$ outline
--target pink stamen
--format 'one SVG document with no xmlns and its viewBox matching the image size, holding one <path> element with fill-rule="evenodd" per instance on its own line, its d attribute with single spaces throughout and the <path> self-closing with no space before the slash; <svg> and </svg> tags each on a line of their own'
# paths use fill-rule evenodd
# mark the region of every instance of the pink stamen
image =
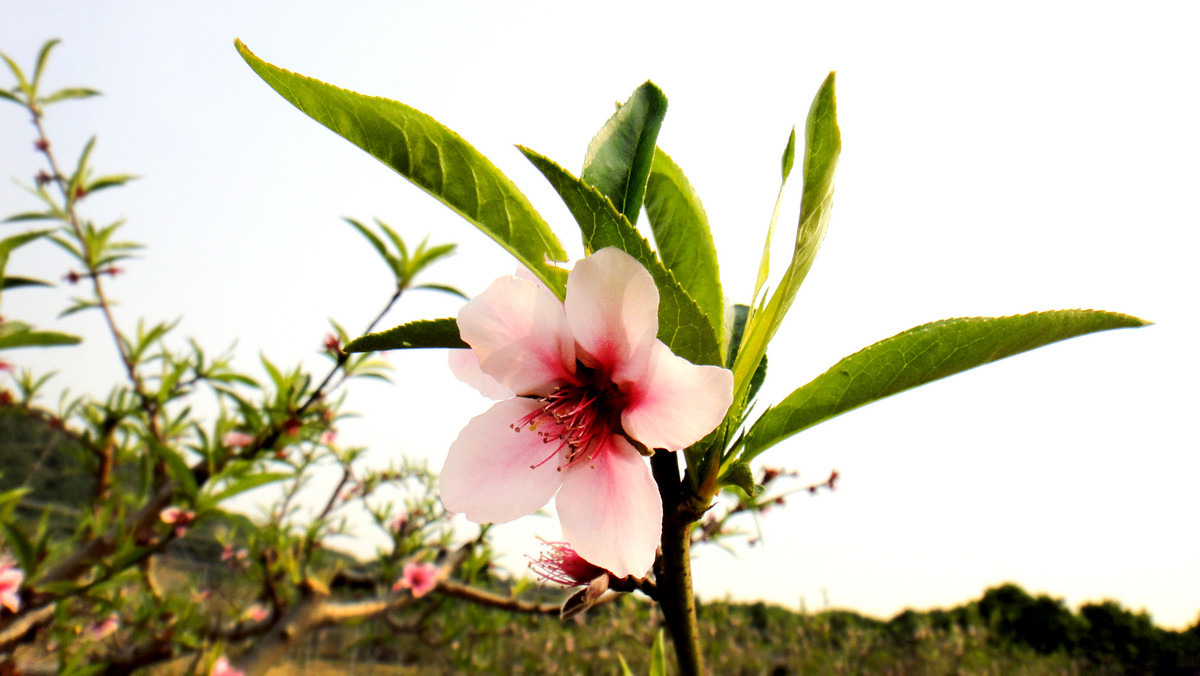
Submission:
<svg viewBox="0 0 1200 676">
<path fill-rule="evenodd" d="M 556 468 L 558 472 L 580 461 L 590 462 L 612 433 L 612 425 L 609 421 L 614 418 L 616 411 L 611 411 L 603 391 L 593 384 L 561 386 L 549 395 L 536 399 L 544 404 L 509 426 L 517 433 L 527 428 L 541 436 L 544 444 L 554 444 L 551 452 L 538 463 L 529 466 L 536 469 L 547 463 L 565 448 L 565 462 Z"/>
</svg>

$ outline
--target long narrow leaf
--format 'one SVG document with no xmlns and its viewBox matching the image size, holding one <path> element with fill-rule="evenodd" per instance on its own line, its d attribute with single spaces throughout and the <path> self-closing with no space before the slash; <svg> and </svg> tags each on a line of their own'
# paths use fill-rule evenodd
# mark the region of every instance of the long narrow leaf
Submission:
<svg viewBox="0 0 1200 676">
<path fill-rule="evenodd" d="M 35 96 L 50 52 L 60 41 L 59 39 L 51 39 L 43 44 L 36 59 L 31 81 L 31 94 Z"/>
<path fill-rule="evenodd" d="M 667 99 L 661 90 L 651 82 L 642 84 L 605 124 L 589 144 L 580 178 L 610 199 L 619 212 L 625 216 L 632 226 L 637 224 L 648 177 L 655 157 L 656 141 L 667 107 Z"/>
<path fill-rule="evenodd" d="M 655 149 L 653 166 L 646 187 L 645 206 L 659 255 L 664 266 L 672 272 L 682 288 L 694 299 L 702 312 L 706 314 L 715 334 L 723 337 L 724 328 L 724 301 L 715 246 L 705 211 L 697 194 L 678 165 L 662 149 Z"/>
<path fill-rule="evenodd" d="M 843 359 L 817 378 L 796 390 L 761 416 L 747 432 L 742 459 L 747 461 L 778 442 L 811 426 L 850 410 L 908 389 L 994 361 L 1055 342 L 1097 331 L 1144 326 L 1149 322 L 1128 315 L 1092 310 L 1064 310 L 995 318 L 990 317 L 949 319 L 919 326 L 877 343 Z"/>
<path fill-rule="evenodd" d="M 462 216 L 510 252 L 561 298 L 565 285 L 565 274 L 548 262 L 566 260 L 566 252 L 545 221 L 507 176 L 460 136 L 426 114 L 394 101 L 359 94 L 278 68 L 259 59 L 239 39 L 234 45 L 251 68 L 284 98 L 317 121 L 363 149 Z"/>
<path fill-rule="evenodd" d="M 746 396 L 752 376 L 794 299 L 815 258 L 828 226 L 833 192 L 833 177 L 840 153 L 841 139 L 836 117 L 835 74 L 831 72 L 818 91 L 809 110 L 805 131 L 805 147 L 802 165 L 804 184 L 797 238 L 792 260 L 766 306 L 760 311 L 753 312 L 734 367 L 735 389 L 733 408 L 739 413 L 746 404 Z"/>
<path fill-rule="evenodd" d="M 386 331 L 366 335 L 352 341 L 343 348 L 346 353 L 380 351 L 398 349 L 433 348 L 466 348 L 470 347 L 461 339 L 455 318 L 440 319 L 411 322 Z"/>
<path fill-rule="evenodd" d="M 529 149 L 517 146 L 544 175 L 562 198 L 580 226 L 586 248 L 592 252 L 611 245 L 620 249 L 639 261 L 653 277 L 660 293 L 658 338 L 668 345 L 674 353 L 696 364 L 721 364 L 718 342 L 707 318 L 696 303 L 679 284 L 670 271 L 663 267 L 649 244 L 615 208 L 609 199 L 552 161 Z"/>
<path fill-rule="evenodd" d="M 750 304 L 751 307 L 757 307 L 759 303 L 759 295 L 769 275 L 771 246 L 787 182 L 794 164 L 795 150 L 795 127 L 792 128 L 782 159 L 782 175 L 780 188 L 769 224 L 762 255 L 753 293 Z"/>
</svg>

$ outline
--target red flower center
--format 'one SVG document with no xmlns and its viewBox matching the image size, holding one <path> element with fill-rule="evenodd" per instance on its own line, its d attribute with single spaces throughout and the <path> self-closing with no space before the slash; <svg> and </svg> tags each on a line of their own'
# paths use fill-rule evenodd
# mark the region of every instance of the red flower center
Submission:
<svg viewBox="0 0 1200 676">
<path fill-rule="evenodd" d="M 557 388 L 549 395 L 535 398 L 542 405 L 510 426 L 517 433 L 526 429 L 539 435 L 544 443 L 554 447 L 541 462 L 530 466 L 533 470 L 554 458 L 560 451 L 564 451 L 565 461 L 557 467 L 557 471 L 581 463 L 590 463 L 612 435 L 621 430 L 620 415 L 627 400 L 615 384 L 599 372 L 578 364 L 577 369 L 578 384 L 565 385 Z"/>
</svg>

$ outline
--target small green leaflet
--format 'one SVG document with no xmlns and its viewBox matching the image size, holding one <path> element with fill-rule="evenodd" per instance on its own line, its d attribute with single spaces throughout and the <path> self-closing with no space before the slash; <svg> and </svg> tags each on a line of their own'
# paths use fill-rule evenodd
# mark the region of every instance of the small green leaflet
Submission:
<svg viewBox="0 0 1200 676">
<path fill-rule="evenodd" d="M 366 335 L 352 341 L 344 347 L 346 353 L 422 348 L 469 348 L 468 344 L 461 340 L 455 318 L 445 318 L 433 320 L 424 320 L 407 323 L 386 331 Z"/>
</svg>

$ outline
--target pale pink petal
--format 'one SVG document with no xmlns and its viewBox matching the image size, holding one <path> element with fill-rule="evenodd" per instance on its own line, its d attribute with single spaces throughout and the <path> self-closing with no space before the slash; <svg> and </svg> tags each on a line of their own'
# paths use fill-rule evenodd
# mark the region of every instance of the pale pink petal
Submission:
<svg viewBox="0 0 1200 676">
<path fill-rule="evenodd" d="M 514 397 L 515 393 L 481 370 L 473 351 L 469 349 L 452 349 L 448 351 L 450 371 L 462 382 L 475 388 L 484 396 L 497 401 Z"/>
<path fill-rule="evenodd" d="M 160 513 L 160 518 L 164 523 L 173 524 L 177 523 L 181 518 L 183 513 L 181 509 L 177 507 L 170 507 L 163 509 Z"/>
<path fill-rule="evenodd" d="M 658 490 L 646 461 L 621 437 L 614 435 L 603 450 L 588 464 L 577 465 L 568 472 L 555 502 L 565 538 L 579 555 L 588 561 L 610 571 L 617 577 L 628 576 L 643 577 L 653 564 L 661 533 L 662 505 Z"/>
<path fill-rule="evenodd" d="M 651 276 L 637 260 L 619 249 L 608 247 L 577 263 L 569 275 L 565 305 L 570 328 L 578 347 L 579 359 L 590 367 L 603 367 L 611 373 L 620 373 L 628 362 L 638 362 L 645 358 L 645 351 L 655 339 L 658 328 L 657 316 L 659 293 Z"/>
<path fill-rule="evenodd" d="M 405 564 L 403 572 L 403 578 L 404 586 L 410 588 L 414 598 L 419 598 L 432 591 L 437 585 L 437 569 L 432 563 L 416 563 L 410 562 Z"/>
<path fill-rule="evenodd" d="M 245 447 L 253 443 L 256 438 L 248 433 L 237 431 L 231 431 L 224 435 L 221 442 L 226 446 L 233 448 Z"/>
<path fill-rule="evenodd" d="M 481 370 L 517 394 L 526 395 L 548 395 L 555 386 L 572 380 L 575 367 L 575 346 L 568 327 L 563 306 L 550 291 L 533 283 L 513 277 L 503 277 L 495 281 L 481 294 L 460 309 L 457 320 L 461 338 L 472 347 Z"/>
<path fill-rule="evenodd" d="M 517 432 L 511 427 L 527 415 L 540 409 L 540 402 L 522 397 L 496 403 L 485 413 L 472 419 L 451 446 L 439 480 L 442 500 L 447 510 L 464 514 L 474 523 L 507 522 L 543 507 L 562 483 L 564 473 L 559 471 L 560 453 L 535 431 L 527 429 Z"/>
<path fill-rule="evenodd" d="M 697 366 L 672 353 L 664 343 L 656 340 L 645 363 L 645 371 L 633 382 L 618 384 L 629 400 L 622 414 L 622 426 L 631 437 L 651 448 L 682 449 L 700 440 L 719 425 L 731 404 L 733 391 L 733 376 L 730 370 L 714 366 Z"/>
<path fill-rule="evenodd" d="M 20 606 L 20 602 L 18 593 L 24 577 L 22 570 L 10 567 L 6 568 L 0 567 L 0 605 L 14 613 L 18 611 Z"/>
<path fill-rule="evenodd" d="M 211 676 L 244 676 L 243 672 L 233 667 L 225 656 L 220 656 L 214 665 Z"/>
</svg>

